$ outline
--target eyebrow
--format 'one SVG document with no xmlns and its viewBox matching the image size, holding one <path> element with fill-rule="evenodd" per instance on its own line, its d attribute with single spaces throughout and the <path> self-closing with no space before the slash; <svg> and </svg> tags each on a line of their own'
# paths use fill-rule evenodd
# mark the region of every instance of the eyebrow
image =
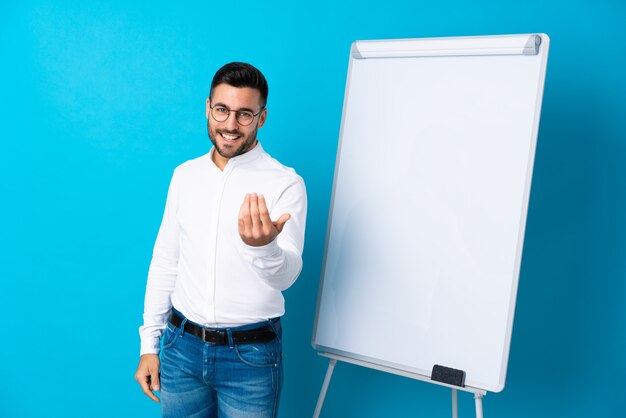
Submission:
<svg viewBox="0 0 626 418">
<path fill-rule="evenodd" d="M 249 112 L 253 114 L 255 113 L 253 109 L 247 108 L 232 109 L 228 106 L 225 104 L 221 102 L 218 102 L 213 105 L 214 106 L 219 106 L 224 107 L 230 110 L 233 110 L 238 112 L 245 111 Z"/>
</svg>

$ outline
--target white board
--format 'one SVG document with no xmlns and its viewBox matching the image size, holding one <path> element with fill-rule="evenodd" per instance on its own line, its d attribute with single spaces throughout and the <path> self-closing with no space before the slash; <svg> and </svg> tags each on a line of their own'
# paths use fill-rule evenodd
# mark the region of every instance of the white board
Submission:
<svg viewBox="0 0 626 418">
<path fill-rule="evenodd" d="M 313 339 L 315 349 L 429 377 L 434 364 L 466 371 L 466 385 L 498 393 L 504 388 L 511 335 L 547 57 L 549 38 L 544 34 L 354 42 L 351 51 L 323 267 Z"/>
</svg>

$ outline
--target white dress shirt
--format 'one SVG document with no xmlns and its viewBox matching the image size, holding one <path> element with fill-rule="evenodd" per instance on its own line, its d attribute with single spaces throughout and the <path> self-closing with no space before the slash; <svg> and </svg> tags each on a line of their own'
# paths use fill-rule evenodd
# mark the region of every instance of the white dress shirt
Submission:
<svg viewBox="0 0 626 418">
<path fill-rule="evenodd" d="M 172 305 L 190 320 L 207 327 L 223 327 L 245 325 L 284 315 L 284 299 L 281 291 L 287 289 L 296 279 L 301 271 L 307 203 L 304 182 L 292 169 L 284 166 L 267 154 L 258 142 L 254 149 L 229 160 L 222 172 L 210 158 L 214 150 L 204 156 L 185 162 L 175 169 L 169 188 L 163 219 L 155 244 L 147 281 L 143 319 L 145 324 L 139 328 L 141 339 L 141 354 L 158 353 L 160 339 Z M 238 233 L 238 215 L 246 193 L 263 194 L 272 220 L 276 221 L 282 214 L 289 213 L 291 217 L 275 240 L 262 248 L 245 245 Z"/>
</svg>

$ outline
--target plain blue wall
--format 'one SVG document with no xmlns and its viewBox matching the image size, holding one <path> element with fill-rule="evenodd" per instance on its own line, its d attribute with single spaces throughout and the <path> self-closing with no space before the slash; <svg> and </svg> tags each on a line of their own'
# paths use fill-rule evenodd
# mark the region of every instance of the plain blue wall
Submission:
<svg viewBox="0 0 626 418">
<path fill-rule="evenodd" d="M 327 365 L 310 346 L 350 44 L 352 40 L 545 32 L 552 38 L 507 383 L 503 392 L 485 397 L 485 417 L 615 416 L 626 409 L 622 388 L 626 369 L 623 356 L 626 351 L 626 170 L 623 161 L 626 154 L 625 3 L 616 1 L 481 1 L 290 2 L 268 5 L 244 0 L 235 2 L 126 5 L 122 2 L 1 2 L 0 7 L 1 266 L 0 417 L 159 416 L 158 406 L 144 397 L 133 378 L 138 358 L 138 336 L 146 275 L 171 173 L 175 165 L 208 151 L 203 105 L 213 72 L 227 61 L 246 60 L 262 69 L 270 82 L 269 119 L 260 136 L 265 148 L 285 164 L 295 167 L 307 183 L 310 203 L 303 275 L 287 293 L 285 349 L 286 380 L 280 412 L 282 418 L 311 416 Z M 332 381 L 322 417 L 449 417 L 449 392 L 436 386 L 340 363 Z M 461 416 L 474 416 L 471 396 L 460 394 Z"/>
</svg>

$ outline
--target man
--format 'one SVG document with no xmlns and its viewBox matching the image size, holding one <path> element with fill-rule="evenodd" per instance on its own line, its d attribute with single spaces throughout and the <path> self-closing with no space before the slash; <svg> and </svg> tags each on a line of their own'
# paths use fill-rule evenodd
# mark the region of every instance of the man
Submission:
<svg viewBox="0 0 626 418">
<path fill-rule="evenodd" d="M 268 86 L 261 72 L 249 64 L 235 62 L 223 66 L 214 76 L 206 105 L 207 129 L 213 148 L 208 154 L 180 165 L 174 172 L 169 189 L 163 219 L 156 241 L 148 275 L 145 298 L 144 325 L 140 327 L 141 357 L 135 377 L 146 395 L 161 404 L 163 417 L 275 417 L 282 383 L 281 316 L 285 313 L 282 292 L 294 282 L 301 271 L 306 212 L 306 193 L 303 181 L 293 170 L 282 165 L 267 154 L 257 139 L 257 131 L 266 122 Z M 152 392 L 160 390 L 160 399 Z"/>
</svg>

